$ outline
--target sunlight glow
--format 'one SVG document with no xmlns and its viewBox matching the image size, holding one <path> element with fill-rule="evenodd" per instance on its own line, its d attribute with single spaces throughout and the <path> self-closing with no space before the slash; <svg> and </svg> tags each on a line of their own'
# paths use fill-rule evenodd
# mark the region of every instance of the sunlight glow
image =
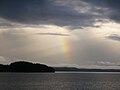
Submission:
<svg viewBox="0 0 120 90">
<path fill-rule="evenodd" d="M 110 23 L 106 23 L 102 24 L 99 28 L 89 28 L 89 30 L 91 30 L 93 34 L 97 37 L 104 37 L 114 34 L 120 34 L 120 29 L 119 31 L 120 27 L 120 24 L 113 22 L 108 22 Z"/>
</svg>

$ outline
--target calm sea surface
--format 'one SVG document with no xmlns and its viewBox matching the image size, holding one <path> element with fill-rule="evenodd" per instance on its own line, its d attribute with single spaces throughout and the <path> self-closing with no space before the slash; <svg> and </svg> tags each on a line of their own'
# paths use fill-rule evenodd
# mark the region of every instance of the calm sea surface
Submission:
<svg viewBox="0 0 120 90">
<path fill-rule="evenodd" d="M 20 74 L 14 73 L 0 73 L 0 90 L 120 90 L 120 73 L 54 73 L 56 74 L 49 73 L 43 74 L 37 73 L 31 74 L 33 73 L 26 74 L 28 73 L 18 73 Z"/>
</svg>

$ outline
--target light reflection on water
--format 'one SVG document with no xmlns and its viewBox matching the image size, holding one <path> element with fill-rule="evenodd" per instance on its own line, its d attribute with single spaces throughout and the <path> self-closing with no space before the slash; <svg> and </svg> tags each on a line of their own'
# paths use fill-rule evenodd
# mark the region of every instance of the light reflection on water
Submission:
<svg viewBox="0 0 120 90">
<path fill-rule="evenodd" d="M 0 90 L 119 90 L 120 86 L 120 74 L 118 73 L 54 73 L 56 74 L 51 73 L 47 73 L 43 74 L 39 73 L 21 73 L 1 73 L 0 76 Z"/>
</svg>

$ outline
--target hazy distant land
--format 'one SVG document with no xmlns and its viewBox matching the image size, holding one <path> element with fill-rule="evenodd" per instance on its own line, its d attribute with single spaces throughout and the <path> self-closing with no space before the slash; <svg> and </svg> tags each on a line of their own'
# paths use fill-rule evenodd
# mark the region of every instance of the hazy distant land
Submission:
<svg viewBox="0 0 120 90">
<path fill-rule="evenodd" d="M 82 68 L 68 67 L 54 67 L 55 71 L 60 71 L 73 72 L 120 72 L 120 69 L 94 69 Z"/>
</svg>

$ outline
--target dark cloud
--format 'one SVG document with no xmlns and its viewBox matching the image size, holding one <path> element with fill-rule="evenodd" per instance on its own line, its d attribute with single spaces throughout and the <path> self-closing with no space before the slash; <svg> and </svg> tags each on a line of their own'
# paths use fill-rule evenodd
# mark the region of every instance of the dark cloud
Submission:
<svg viewBox="0 0 120 90">
<path fill-rule="evenodd" d="M 33 12 L 35 15 L 37 13 L 34 13 L 34 11 L 32 11 L 35 7 L 40 6 L 39 10 L 40 8 L 41 10 L 39 11 L 42 11 L 42 7 L 44 6 L 45 2 L 45 0 L 39 0 L 41 1 L 37 0 L 33 0 L 35 1 L 29 0 L 9 0 L 11 1 L 7 0 L 0 0 L 0 13 L 1 17 L 5 18 L 5 19 L 17 21 L 21 22 L 24 21 L 24 22 L 30 20 L 28 19 L 33 19 L 30 17 L 36 17 L 34 16 L 36 15 L 33 16 Z M 31 6 L 32 4 L 32 8 Z"/>
<path fill-rule="evenodd" d="M 10 21 L 15 22 L 26 24 L 54 24 L 60 26 L 70 26 L 72 29 L 76 27 L 92 26 L 95 21 L 96 23 L 96 18 L 98 18 L 98 16 L 91 13 L 84 13 L 80 11 L 79 12 L 73 7 L 72 6 L 72 2 L 69 2 L 69 5 L 65 5 L 58 3 L 54 2 L 57 1 L 61 1 L 59 0 L 0 0 L 0 17 Z M 74 1 L 79 1 L 77 2 L 82 3 L 81 1 L 77 0 Z M 64 1 L 62 2 L 65 2 L 70 1 L 68 0 Z"/>
<path fill-rule="evenodd" d="M 68 34 L 56 33 L 37 33 L 37 35 L 49 35 L 62 36 L 71 36 Z"/>
<path fill-rule="evenodd" d="M 111 35 L 107 37 L 107 38 L 118 41 L 120 41 L 120 35 L 114 34 Z"/>
<path fill-rule="evenodd" d="M 48 24 L 47 25 L 51 24 L 61 26 L 66 26 L 70 28 L 71 29 L 79 28 L 83 28 L 89 26 L 94 26 L 96 22 L 103 22 L 107 19 L 109 20 L 113 20 L 119 23 L 120 21 L 120 9 L 119 0 L 73 0 L 75 1 L 67 0 L 28 0 L 0 0 L 0 18 L 7 20 L 11 22 L 18 23 L 36 25 L 44 25 Z M 5 26 L 6 25 L 10 26 L 10 23 L 9 25 L 4 23 Z M 2 26 L 4 24 L 0 23 L 1 24 L 0 26 Z M 0 22 L 2 22 L 1 20 Z"/>
<path fill-rule="evenodd" d="M 106 13 L 108 18 L 115 21 L 120 23 L 120 0 L 81 0 L 88 3 L 89 3 L 98 7 L 100 7 L 104 9 L 105 9 L 106 7 L 107 11 Z"/>
</svg>

